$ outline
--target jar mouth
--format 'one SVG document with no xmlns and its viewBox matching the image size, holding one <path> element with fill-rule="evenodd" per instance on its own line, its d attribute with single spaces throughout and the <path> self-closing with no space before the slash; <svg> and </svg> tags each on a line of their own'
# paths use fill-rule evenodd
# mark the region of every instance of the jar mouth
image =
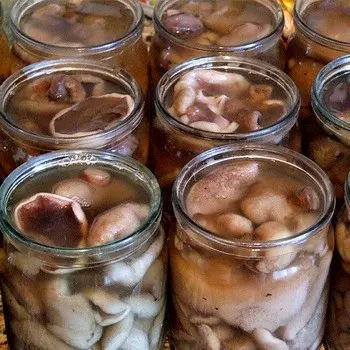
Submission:
<svg viewBox="0 0 350 350">
<path fill-rule="evenodd" d="M 273 39 L 281 36 L 284 25 L 284 15 L 282 9 L 277 2 L 275 2 L 268 0 L 268 6 L 266 6 L 271 12 L 274 15 L 276 22 L 275 28 L 266 36 L 249 43 L 232 46 L 219 46 L 195 44 L 189 44 L 186 40 L 167 31 L 162 23 L 162 17 L 165 11 L 173 5 L 182 0 L 174 0 L 170 1 L 164 0 L 160 0 L 154 8 L 153 23 L 157 31 L 159 31 L 161 35 L 171 37 L 171 40 L 177 44 L 187 48 L 195 48 L 203 51 L 212 52 L 213 50 L 225 53 L 233 52 L 236 53 L 250 51 L 262 46 L 269 42 Z M 257 1 L 261 4 L 261 0 Z"/>
<path fill-rule="evenodd" d="M 275 133 L 280 133 L 284 130 L 289 131 L 297 121 L 297 119 L 301 104 L 300 95 L 295 84 L 289 76 L 277 68 L 265 62 L 256 59 L 243 57 L 221 56 L 207 56 L 193 59 L 180 64 L 167 71 L 161 78 L 157 85 L 156 90 L 155 105 L 157 114 L 168 123 L 187 134 L 204 138 L 215 140 L 242 141 L 253 141 Z M 167 91 L 174 86 L 181 77 L 185 74 L 196 69 L 217 69 L 222 71 L 239 73 L 243 75 L 248 74 L 252 76 L 251 71 L 257 76 L 266 76 L 284 90 L 288 99 L 288 109 L 284 116 L 280 118 L 277 122 L 271 125 L 252 132 L 242 133 L 219 133 L 206 131 L 194 128 L 183 123 L 171 115 L 166 108 L 166 103 Z"/>
<path fill-rule="evenodd" d="M 12 133 L 40 148 L 40 144 L 44 144 L 47 147 L 54 149 L 58 147 L 68 147 L 73 144 L 75 148 L 82 148 L 81 144 L 87 145 L 83 147 L 90 147 L 90 145 L 101 145 L 108 144 L 108 141 L 113 140 L 117 137 L 122 139 L 138 126 L 142 118 L 143 100 L 141 88 L 133 77 L 127 72 L 122 69 L 109 67 L 96 61 L 71 58 L 71 59 L 48 60 L 32 64 L 23 68 L 19 71 L 13 74 L 3 82 L 0 88 L 1 111 L 0 112 L 0 125 L 5 133 Z M 9 98 L 13 97 L 13 91 L 30 80 L 58 72 L 68 72 L 93 73 L 109 80 L 123 87 L 134 98 L 134 107 L 129 116 L 110 129 L 90 135 L 83 136 L 63 137 L 57 137 L 32 133 L 21 128 L 8 118 L 5 112 Z"/>
<path fill-rule="evenodd" d="M 107 52 L 126 45 L 129 40 L 141 36 L 144 19 L 144 13 L 142 7 L 138 1 L 122 0 L 118 0 L 116 1 L 121 2 L 127 6 L 132 12 L 134 16 L 134 22 L 125 35 L 116 40 L 99 45 L 93 46 L 72 47 L 70 46 L 58 46 L 41 42 L 29 36 L 23 31 L 21 30 L 19 25 L 22 18 L 31 8 L 39 3 L 49 2 L 45 0 L 36 0 L 35 2 L 28 0 L 27 1 L 17 0 L 11 9 L 10 20 L 10 25 L 14 36 L 25 43 L 43 52 L 50 51 L 50 52 L 61 56 L 66 57 L 68 53 L 77 56 L 83 56 L 89 53 L 100 53 Z"/>
<path fill-rule="evenodd" d="M 173 207 L 176 218 L 180 221 L 182 219 L 194 234 L 206 242 L 215 243 L 219 250 L 225 251 L 230 248 L 239 248 L 243 250 L 252 250 L 256 252 L 265 251 L 274 248 L 279 248 L 284 246 L 297 245 L 302 244 L 330 223 L 334 211 L 335 205 L 334 192 L 333 187 L 325 172 L 316 164 L 304 156 L 298 153 L 282 147 L 272 145 L 250 144 L 243 144 L 241 143 L 217 147 L 207 151 L 195 157 L 182 169 L 174 183 L 172 194 Z M 188 188 L 191 180 L 200 178 L 198 174 L 208 166 L 223 164 L 232 160 L 247 160 L 251 161 L 258 160 L 273 161 L 276 167 L 278 163 L 291 166 L 307 176 L 311 180 L 318 185 L 320 191 L 323 197 L 323 209 L 317 221 L 311 226 L 305 230 L 294 235 L 283 239 L 264 241 L 245 241 L 234 239 L 224 238 L 198 225 L 187 213 L 185 202 L 184 194 Z"/>
<path fill-rule="evenodd" d="M 23 245 L 43 254 L 52 254 L 63 257 L 71 258 L 75 258 L 83 256 L 100 256 L 103 258 L 105 254 L 111 253 L 129 248 L 136 240 L 143 242 L 157 229 L 161 217 L 162 209 L 162 201 L 160 188 L 154 175 L 144 166 L 131 158 L 109 152 L 93 151 L 85 149 L 70 151 L 56 151 L 36 157 L 23 164 L 13 171 L 4 181 L 0 187 L 0 227 L 4 235 L 8 237 L 15 242 Z M 50 246 L 39 243 L 27 238 L 18 231 L 12 223 L 10 210 L 8 203 L 14 190 L 27 179 L 34 176 L 41 171 L 61 167 L 68 167 L 74 165 L 85 165 L 107 165 L 110 169 L 126 170 L 133 178 L 146 185 L 150 198 L 150 213 L 147 221 L 140 226 L 137 230 L 125 238 L 105 244 L 101 245 L 83 248 L 71 248 Z"/>
<path fill-rule="evenodd" d="M 293 14 L 295 25 L 300 28 L 303 34 L 310 38 L 310 40 L 319 42 L 325 46 L 329 47 L 346 52 L 350 50 L 350 43 L 336 40 L 328 37 L 316 31 L 306 24 L 303 19 L 303 14 L 304 10 L 308 7 L 309 3 L 302 0 L 296 0 L 294 7 Z"/>
<path fill-rule="evenodd" d="M 350 123 L 337 117 L 334 112 L 324 103 L 323 93 L 327 85 L 331 82 L 346 74 L 350 74 L 350 54 L 339 58 L 331 62 L 321 69 L 321 70 L 316 77 L 312 86 L 311 97 L 312 107 L 315 113 L 317 118 L 322 122 L 327 122 L 340 128 L 347 131 L 350 131 Z"/>
</svg>

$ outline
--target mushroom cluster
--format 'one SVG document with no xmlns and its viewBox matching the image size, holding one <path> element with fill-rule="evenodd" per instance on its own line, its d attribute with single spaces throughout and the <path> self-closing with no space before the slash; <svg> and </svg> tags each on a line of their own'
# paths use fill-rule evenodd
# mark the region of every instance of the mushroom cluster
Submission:
<svg viewBox="0 0 350 350">
<path fill-rule="evenodd" d="M 237 248 L 237 253 L 229 252 L 223 254 L 214 247 L 210 249 L 200 236 L 178 223 L 171 250 L 172 289 L 175 314 L 172 320 L 172 336 L 178 348 L 189 349 L 200 343 L 199 348 L 222 349 L 315 349 L 322 339 L 328 291 L 328 276 L 333 247 L 328 241 L 330 230 L 328 226 L 310 239 L 308 246 L 300 247 L 286 244 L 264 250 L 259 255 L 253 248 L 248 255 Z M 185 202 L 188 215 L 203 229 L 218 237 L 236 241 L 256 243 L 285 240 L 308 229 L 318 221 L 321 205 L 319 196 L 312 184 L 272 170 L 265 165 L 250 160 L 218 166 L 199 180 L 190 188 Z"/>
<path fill-rule="evenodd" d="M 309 157 L 319 165 L 326 171 L 334 186 L 336 194 L 338 200 L 342 202 L 344 197 L 344 184 L 350 170 L 350 132 L 345 128 L 339 128 L 334 126 L 334 132 L 330 126 L 326 128 L 309 142 Z M 342 120 L 350 125 L 350 75 L 334 82 L 333 86 L 327 87 L 324 98 L 323 104 L 334 117 Z"/>
<path fill-rule="evenodd" d="M 2 283 L 4 303 L 9 316 L 8 323 L 9 330 L 13 335 L 14 349 L 32 348 L 49 349 L 133 349 L 156 350 L 161 342 L 166 300 L 166 253 L 163 248 L 165 240 L 164 233 L 161 228 L 146 246 L 109 263 L 99 263 L 99 258 L 92 264 L 85 264 L 83 256 L 69 266 L 58 266 L 45 260 L 23 254 L 13 246 L 9 246 L 8 256 L 4 269 Z M 33 241 L 50 246 L 70 248 L 97 246 L 121 240 L 139 229 L 149 217 L 150 205 L 130 199 L 138 194 L 127 184 L 115 179 L 105 170 L 87 167 L 80 178 L 70 178 L 57 183 L 50 193 L 41 192 L 19 202 L 13 210 L 13 221 L 22 234 Z M 118 197 L 117 204 L 112 205 L 111 196 Z"/>
<path fill-rule="evenodd" d="M 175 85 L 173 95 L 173 103 L 169 110 L 170 114 L 184 124 L 188 125 L 193 128 L 216 133 L 248 133 L 273 125 L 286 115 L 287 111 L 285 97 L 279 93 L 274 83 L 266 84 L 254 84 L 241 74 L 209 69 L 195 69 L 181 77 Z"/>
<path fill-rule="evenodd" d="M 103 4 L 96 1 L 70 0 L 58 3 L 50 3 L 35 7 L 31 12 L 27 14 L 21 19 L 20 24 L 21 30 L 30 37 L 42 43 L 46 43 L 51 45 L 67 47 L 78 47 L 95 46 L 100 45 L 114 41 L 124 36 L 131 27 L 133 16 L 131 12 L 122 2 L 108 3 Z M 117 20 L 118 26 L 113 25 Z"/>
</svg>

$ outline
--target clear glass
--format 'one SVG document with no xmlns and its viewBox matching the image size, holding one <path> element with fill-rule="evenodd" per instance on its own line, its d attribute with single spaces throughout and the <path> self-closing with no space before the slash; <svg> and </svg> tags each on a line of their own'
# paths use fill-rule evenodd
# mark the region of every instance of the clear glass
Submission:
<svg viewBox="0 0 350 350">
<path fill-rule="evenodd" d="M 311 96 L 310 92 L 314 79 L 323 66 L 335 59 L 350 53 L 350 43 L 336 41 L 318 33 L 309 27 L 304 20 L 304 13 L 308 6 L 321 0 L 296 0 L 294 8 L 294 17 L 295 33 L 288 44 L 287 55 L 287 72 L 297 85 L 301 95 L 301 109 L 300 118 L 303 123 L 302 128 L 306 134 L 312 131 L 316 124 L 311 107 Z M 342 0 L 337 0 L 339 3 L 343 1 L 343 6 L 347 6 L 347 2 Z"/>
<path fill-rule="evenodd" d="M 0 84 L 10 75 L 11 65 L 11 58 L 9 45 L 7 37 L 2 27 L 3 23 L 3 11 L 1 1 L 0 3 L 0 50 L 1 54 L 0 73 Z"/>
<path fill-rule="evenodd" d="M 143 343 L 140 348 L 157 349 L 162 348 L 164 331 L 163 325 L 165 312 L 167 255 L 164 232 L 160 224 L 161 216 L 161 199 L 160 188 L 151 172 L 133 159 L 105 152 L 80 150 L 78 151 L 54 152 L 37 157 L 18 168 L 4 181 L 0 189 L 1 196 L 0 209 L 1 214 L 0 225 L 4 238 L 5 259 L 2 263 L 2 291 L 8 340 L 11 349 L 85 349 L 90 348 L 117 349 L 124 343 L 125 347 Z M 48 171 L 81 165 L 98 166 L 109 169 L 111 173 L 121 172 L 144 188 L 149 197 L 150 211 L 149 219 L 135 232 L 123 239 L 102 245 L 84 248 L 62 248 L 43 245 L 24 237 L 12 224 L 10 203 L 13 192 L 24 182 Z"/>
<path fill-rule="evenodd" d="M 334 243 L 333 231 L 330 223 L 334 210 L 334 196 L 332 186 L 326 175 L 315 163 L 297 153 L 287 149 L 270 145 L 243 144 L 222 146 L 203 153 L 190 161 L 179 175 L 173 187 L 173 206 L 176 219 L 176 231 L 171 237 L 170 251 L 171 285 L 174 312 L 171 316 L 171 335 L 176 349 L 189 349 L 198 344 L 216 344 L 217 348 L 240 349 L 317 349 L 322 341 L 328 297 L 328 278 Z M 205 175 L 221 166 L 236 164 L 244 161 L 262 162 L 265 170 L 281 172 L 303 184 L 307 183 L 315 189 L 319 195 L 320 203 L 318 219 L 306 229 L 292 236 L 266 241 L 252 241 L 214 234 L 196 223 L 189 215 L 186 206 L 189 189 Z M 245 178 L 242 172 L 238 181 L 232 180 L 232 188 L 237 187 Z M 217 200 L 224 198 L 219 191 L 216 196 Z M 223 189 L 224 185 L 220 182 L 219 188 Z M 264 209 L 274 204 L 270 202 Z M 292 258 L 287 257 L 293 251 Z"/>
<path fill-rule="evenodd" d="M 332 267 L 332 273 L 331 288 L 328 315 L 325 335 L 327 347 L 330 349 L 342 350 L 348 348 L 350 344 L 350 311 L 349 307 L 350 287 L 350 251 L 349 247 L 350 227 L 350 179 L 348 176 L 345 186 L 345 203 L 338 215 L 335 229 L 336 245 L 337 254 L 335 256 L 335 260 Z"/>
<path fill-rule="evenodd" d="M 275 20 L 273 31 L 268 35 L 254 42 L 237 46 L 226 46 L 203 45 L 190 43 L 186 40 L 172 34 L 167 31 L 162 24 L 162 17 L 167 10 L 190 2 L 189 0 L 173 0 L 169 1 L 163 0 L 157 3 L 154 12 L 153 21 L 155 29 L 155 34 L 152 40 L 150 51 L 151 75 L 152 84 L 155 86 L 164 73 L 172 67 L 191 58 L 216 55 L 231 55 L 257 58 L 270 63 L 278 67 L 283 70 L 285 66 L 285 49 L 282 38 L 284 22 L 283 12 L 278 2 L 273 0 L 260 0 L 259 4 L 265 6 L 271 11 Z"/>
<path fill-rule="evenodd" d="M 309 136 L 308 156 L 326 171 L 334 186 L 337 200 L 337 205 L 342 205 L 344 196 L 344 186 L 350 167 L 350 124 L 336 116 L 336 111 L 330 109 L 327 105 L 324 98 L 325 93 L 330 87 L 330 86 L 343 77 L 350 74 L 350 56 L 345 56 L 331 62 L 320 71 L 316 78 L 312 87 L 312 105 L 318 125 Z"/>
<path fill-rule="evenodd" d="M 299 128 L 297 122 L 300 105 L 300 96 L 294 83 L 288 76 L 278 69 L 262 61 L 245 58 L 225 56 L 213 56 L 215 57 L 198 58 L 181 64 L 168 71 L 161 79 L 157 87 L 155 102 L 156 115 L 153 120 L 153 141 L 151 145 L 151 160 L 152 168 L 162 188 L 170 189 L 177 175 L 187 162 L 200 153 L 211 148 L 229 143 L 242 142 L 255 142 L 279 144 L 297 151 L 301 151 L 301 140 Z M 245 133 L 229 133 L 225 134 L 206 131 L 193 128 L 172 117 L 168 111 L 168 101 L 172 99 L 174 86 L 182 76 L 196 69 L 213 69 L 226 72 L 241 74 L 251 81 L 262 79 L 263 83 L 274 82 L 284 93 L 287 113 L 277 123 L 259 130 Z"/>
<path fill-rule="evenodd" d="M 148 81 L 148 55 L 146 45 L 142 40 L 142 36 L 144 16 L 142 8 L 138 1 L 128 0 L 113 0 L 119 1 L 130 9 L 134 15 L 133 24 L 129 31 L 125 36 L 118 40 L 98 46 L 88 47 L 68 47 L 49 45 L 32 39 L 23 32 L 19 25 L 21 20 L 31 9 L 35 5 L 39 3 L 57 3 L 57 1 L 37 0 L 18 0 L 11 9 L 11 21 L 10 23 L 14 41 L 12 49 L 18 61 L 16 65 L 18 69 L 35 62 L 50 59 L 68 58 L 91 59 L 99 61 L 109 65 L 114 68 L 122 68 L 129 72 L 139 83 L 144 93 L 147 93 Z M 64 4 L 67 0 L 59 0 Z"/>
<path fill-rule="evenodd" d="M 1 148 L 0 159 L 1 171 L 6 175 L 17 166 L 34 156 L 54 150 L 83 148 L 102 149 L 131 156 L 143 163 L 147 163 L 149 144 L 149 124 L 148 119 L 145 115 L 143 95 L 138 84 L 132 76 L 123 70 L 115 69 L 94 61 L 78 59 L 60 59 L 62 60 L 45 61 L 33 64 L 15 73 L 4 82 L 0 89 L 1 112 L 0 113 L 0 126 L 3 132 L 2 137 L 3 144 Z M 25 130 L 18 125 L 13 123 L 7 114 L 7 108 L 10 98 L 14 96 L 17 90 L 35 78 L 43 77 L 58 72 L 85 74 L 90 74 L 114 83 L 132 97 L 135 104 L 134 109 L 128 117 L 114 127 L 93 135 L 70 137 L 58 137 L 35 134 Z"/>
</svg>

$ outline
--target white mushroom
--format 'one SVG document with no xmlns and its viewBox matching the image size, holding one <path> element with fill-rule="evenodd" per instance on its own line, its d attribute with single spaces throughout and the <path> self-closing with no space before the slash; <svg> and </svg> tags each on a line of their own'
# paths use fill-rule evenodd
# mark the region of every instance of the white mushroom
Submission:
<svg viewBox="0 0 350 350">
<path fill-rule="evenodd" d="M 252 332 L 252 335 L 259 349 L 264 350 L 289 350 L 289 348 L 286 343 L 279 339 L 274 337 L 268 330 L 264 329 L 257 329 Z"/>
<path fill-rule="evenodd" d="M 124 319 L 117 323 L 113 325 L 109 326 L 104 329 L 104 332 L 102 337 L 101 342 L 102 349 L 107 350 L 113 350 L 117 349 L 122 345 L 129 335 L 133 326 L 134 320 L 132 313 L 129 313 Z"/>
<path fill-rule="evenodd" d="M 119 299 L 118 295 L 113 295 L 109 293 L 105 292 L 101 290 L 95 291 L 89 291 L 84 294 L 91 300 L 100 310 L 95 311 L 95 318 L 97 323 L 102 326 L 108 326 L 114 324 L 118 322 L 127 316 L 131 309 L 129 305 L 123 302 Z"/>
<path fill-rule="evenodd" d="M 157 300 L 153 295 L 149 294 L 142 294 L 140 295 L 130 296 L 124 299 L 124 302 L 128 304 L 131 308 L 132 312 L 136 315 L 141 318 L 148 318 L 155 317 L 160 311 L 163 305 L 164 300 Z"/>
<path fill-rule="evenodd" d="M 76 348 L 68 345 L 59 339 L 58 339 L 51 333 L 40 323 L 32 319 L 22 320 L 21 321 L 15 320 L 10 320 L 10 328 L 15 335 L 18 340 L 22 342 L 31 348 L 50 350 L 76 350 Z"/>
<path fill-rule="evenodd" d="M 20 202 L 16 207 L 14 211 L 14 220 L 16 225 L 21 232 L 28 237 L 42 243 L 52 245 L 52 244 L 65 247 L 77 247 L 85 237 L 87 232 L 88 224 L 84 213 L 80 205 L 75 201 L 65 197 L 49 193 L 37 193 L 31 197 Z"/>
<path fill-rule="evenodd" d="M 163 333 L 164 329 L 165 315 L 166 308 L 166 304 L 165 301 L 162 308 L 154 320 L 152 327 L 149 332 L 149 336 L 150 346 L 151 349 L 157 349 L 160 344 L 161 337 Z"/>
<path fill-rule="evenodd" d="M 120 346 L 120 350 L 149 350 L 148 335 L 143 330 L 136 327 L 133 327 L 124 343 Z"/>
<path fill-rule="evenodd" d="M 40 271 L 42 264 L 40 261 L 32 257 L 30 257 L 21 253 L 17 251 L 9 253 L 7 260 L 9 264 L 14 266 L 19 270 L 26 276 L 29 277 L 33 277 L 37 275 Z"/>
<path fill-rule="evenodd" d="M 163 262 L 161 258 L 159 258 L 153 262 L 153 263 L 147 271 L 143 279 L 142 284 L 142 290 L 152 294 L 156 299 L 160 299 L 165 294 L 166 288 L 166 270 Z"/>
<path fill-rule="evenodd" d="M 164 232 L 161 228 L 159 236 L 143 254 L 139 257 L 135 259 L 128 263 L 118 262 L 108 265 L 104 273 L 105 284 L 109 285 L 112 284 L 121 284 L 125 286 L 133 286 L 139 282 L 143 277 L 156 258 L 158 257 L 163 247 L 164 243 Z"/>
</svg>

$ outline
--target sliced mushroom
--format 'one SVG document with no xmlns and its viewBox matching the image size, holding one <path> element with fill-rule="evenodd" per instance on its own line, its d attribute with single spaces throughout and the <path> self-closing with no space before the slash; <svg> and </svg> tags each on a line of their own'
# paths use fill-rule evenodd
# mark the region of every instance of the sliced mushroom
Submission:
<svg viewBox="0 0 350 350">
<path fill-rule="evenodd" d="M 193 217 L 194 215 L 199 213 L 204 215 L 213 214 L 227 209 L 230 204 L 240 198 L 250 185 L 252 185 L 257 179 L 259 172 L 258 164 L 251 162 L 243 163 L 221 167 L 207 175 L 195 184 L 191 189 L 186 200 L 186 205 L 189 215 Z"/>
<path fill-rule="evenodd" d="M 88 237 L 88 242 L 91 246 L 103 244 L 124 238 L 137 230 L 140 226 L 147 218 L 150 210 L 149 205 L 130 202 L 126 203 L 120 204 L 112 208 L 95 218 L 91 226 Z"/>
<path fill-rule="evenodd" d="M 159 236 L 146 251 L 139 257 L 135 259 L 128 263 L 118 262 L 112 264 L 106 267 L 106 269 L 104 272 L 104 285 L 108 285 L 121 284 L 125 286 L 133 286 L 140 282 L 149 268 L 152 264 L 157 258 L 161 252 L 164 244 L 164 232 L 162 229 Z"/>
<path fill-rule="evenodd" d="M 87 221 L 84 213 L 80 205 L 75 201 L 62 196 L 49 193 L 38 193 L 27 199 L 24 200 L 17 205 L 14 211 L 14 221 L 19 230 L 26 236 L 40 243 L 65 247 L 77 247 L 86 236 L 88 227 Z"/>
<path fill-rule="evenodd" d="M 90 97 L 81 102 L 76 104 L 57 113 L 50 123 L 49 128 L 52 135 L 58 137 L 78 137 L 91 135 L 110 129 L 118 124 L 130 115 L 134 107 L 134 100 L 128 95 L 124 95 L 115 93 L 94 97 Z"/>
<path fill-rule="evenodd" d="M 202 22 L 199 18 L 189 13 L 184 12 L 172 14 L 163 18 L 163 25 L 165 29 L 169 32 L 174 35 L 181 36 L 185 36 L 187 37 L 196 35 L 203 31 L 204 27 Z"/>
</svg>

